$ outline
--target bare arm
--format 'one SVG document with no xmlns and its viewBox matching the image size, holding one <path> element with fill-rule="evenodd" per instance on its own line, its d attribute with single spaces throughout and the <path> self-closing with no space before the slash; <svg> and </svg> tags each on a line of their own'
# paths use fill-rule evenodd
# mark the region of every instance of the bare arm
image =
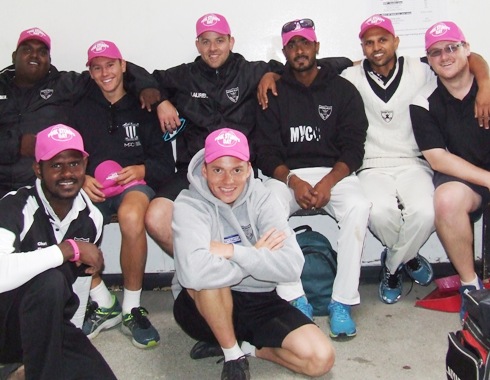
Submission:
<svg viewBox="0 0 490 380">
<path fill-rule="evenodd" d="M 478 91 L 475 103 L 475 118 L 477 118 L 480 126 L 486 129 L 490 128 L 489 120 L 490 116 L 490 80 L 489 67 L 486 61 L 479 54 L 471 53 L 468 59 L 470 70 L 473 74 L 478 84 Z"/>
</svg>

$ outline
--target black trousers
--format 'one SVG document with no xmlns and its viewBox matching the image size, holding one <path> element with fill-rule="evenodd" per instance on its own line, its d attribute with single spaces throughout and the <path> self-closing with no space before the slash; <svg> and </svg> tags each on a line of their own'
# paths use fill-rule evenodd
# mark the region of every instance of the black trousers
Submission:
<svg viewBox="0 0 490 380">
<path fill-rule="evenodd" d="M 73 275 L 69 262 L 58 268 L 47 270 L 20 287 L 0 294 L 0 363 L 22 362 L 25 367 L 26 379 L 117 379 L 102 356 L 83 333 L 81 329 L 76 328 L 70 321 L 78 307 L 79 301 L 72 289 Z"/>
</svg>

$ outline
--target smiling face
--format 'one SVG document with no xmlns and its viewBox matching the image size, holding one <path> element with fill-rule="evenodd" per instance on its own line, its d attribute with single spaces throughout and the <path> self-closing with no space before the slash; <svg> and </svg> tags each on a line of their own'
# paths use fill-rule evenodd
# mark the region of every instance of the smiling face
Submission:
<svg viewBox="0 0 490 380">
<path fill-rule="evenodd" d="M 204 32 L 196 39 L 196 47 L 204 62 L 213 69 L 217 69 L 223 65 L 228 58 L 234 46 L 234 38 L 227 35 L 221 34 L 214 32 Z"/>
<path fill-rule="evenodd" d="M 41 179 L 42 186 L 47 200 L 52 204 L 74 199 L 84 184 L 87 158 L 83 156 L 81 152 L 77 150 L 69 149 L 61 152 L 49 160 L 39 162 L 34 164 L 34 170 L 38 178 Z"/>
<path fill-rule="evenodd" d="M 361 42 L 363 53 L 366 58 L 371 64 L 372 68 L 381 75 L 387 76 L 390 71 L 395 65 L 395 54 L 399 44 L 399 38 L 394 36 L 389 32 L 382 28 L 378 27 L 374 27 L 367 30 L 362 37 Z"/>
<path fill-rule="evenodd" d="M 469 68 L 468 58 L 470 54 L 470 48 L 468 43 L 459 43 L 451 41 L 439 41 L 430 47 L 427 55 L 429 64 L 439 77 L 444 80 L 449 80 L 457 78 L 468 72 Z M 438 55 L 433 54 L 434 51 L 438 51 Z"/>
<path fill-rule="evenodd" d="M 40 41 L 36 40 L 26 40 L 20 44 L 17 49 L 12 55 L 13 63 L 15 67 L 15 82 L 21 86 L 32 86 L 48 75 L 51 63 L 50 52 L 46 45 Z"/>
<path fill-rule="evenodd" d="M 126 70 L 126 63 L 124 60 L 101 57 L 98 57 L 91 60 L 89 70 L 91 76 L 103 93 L 104 95 L 109 101 L 114 102 L 118 100 L 123 96 L 125 92 L 123 84 L 123 75 Z"/>
<path fill-rule="evenodd" d="M 215 197 L 228 204 L 232 205 L 244 190 L 248 178 L 251 174 L 251 166 L 250 162 L 244 161 L 232 156 L 224 156 L 202 166 L 202 174 L 207 181 L 209 189 Z"/>
</svg>

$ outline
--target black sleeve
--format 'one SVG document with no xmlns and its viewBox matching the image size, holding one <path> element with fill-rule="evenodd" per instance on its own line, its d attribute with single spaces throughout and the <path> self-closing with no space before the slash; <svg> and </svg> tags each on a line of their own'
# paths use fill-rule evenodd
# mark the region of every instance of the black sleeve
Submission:
<svg viewBox="0 0 490 380">
<path fill-rule="evenodd" d="M 153 88 L 158 89 L 158 84 L 152 75 L 147 71 L 145 69 L 130 62 L 126 62 L 126 72 L 124 76 L 124 87 L 132 94 L 137 97 L 143 89 L 149 88 Z"/>
<path fill-rule="evenodd" d="M 0 130 L 0 149 L 2 153 L 0 156 L 0 164 L 4 165 L 8 165 L 13 164 L 19 160 L 20 156 L 20 144 L 22 136 L 20 130 L 16 128 Z"/>
</svg>

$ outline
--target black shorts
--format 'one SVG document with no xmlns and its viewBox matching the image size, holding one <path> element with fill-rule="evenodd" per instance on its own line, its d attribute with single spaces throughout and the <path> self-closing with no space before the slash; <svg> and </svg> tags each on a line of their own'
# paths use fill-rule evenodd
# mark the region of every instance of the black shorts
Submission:
<svg viewBox="0 0 490 380">
<path fill-rule="evenodd" d="M 170 176 L 165 180 L 163 185 L 158 189 L 156 193 L 156 197 L 161 197 L 166 198 L 172 201 L 174 201 L 179 194 L 183 189 L 187 189 L 189 186 L 189 182 L 187 178 L 187 170 L 181 170 Z"/>
<path fill-rule="evenodd" d="M 434 172 L 433 182 L 435 187 L 436 188 L 441 185 L 448 182 L 459 182 L 464 184 L 471 188 L 474 192 L 481 196 L 482 201 L 479 208 L 474 211 L 470 213 L 470 219 L 473 223 L 477 221 L 481 216 L 485 208 L 490 201 L 490 192 L 488 188 L 474 184 L 456 177 L 437 172 Z"/>
<path fill-rule="evenodd" d="M 233 305 L 233 321 L 236 336 L 238 341 L 247 341 L 258 348 L 265 347 L 281 347 L 283 341 L 288 334 L 301 326 L 314 323 L 300 311 L 278 296 L 276 291 L 261 293 L 253 293 L 232 291 Z M 199 341 L 217 342 L 213 333 L 197 309 L 193 300 L 184 288 L 175 300 L 173 312 L 176 321 L 189 336 Z"/>
</svg>

